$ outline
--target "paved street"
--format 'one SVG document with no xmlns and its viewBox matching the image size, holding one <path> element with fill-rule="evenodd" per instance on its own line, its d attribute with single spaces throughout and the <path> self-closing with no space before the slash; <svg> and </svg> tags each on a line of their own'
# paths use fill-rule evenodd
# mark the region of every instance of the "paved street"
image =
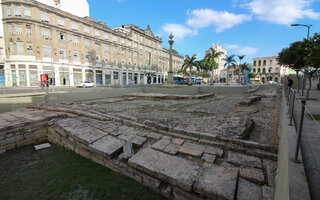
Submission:
<svg viewBox="0 0 320 200">
<path fill-rule="evenodd" d="M 307 114 L 320 114 L 320 90 L 314 90 L 310 92 L 310 97 L 312 100 L 307 100 L 303 125 L 303 129 L 301 141 L 301 147 L 305 169 L 309 185 L 310 195 L 312 199 L 320 199 L 320 193 L 319 195 L 320 187 L 319 181 L 320 179 L 320 144 L 320 121 L 316 121 L 311 119 Z M 299 116 L 301 108 L 301 104 L 296 100 L 295 107 L 295 125 L 298 129 Z"/>
</svg>

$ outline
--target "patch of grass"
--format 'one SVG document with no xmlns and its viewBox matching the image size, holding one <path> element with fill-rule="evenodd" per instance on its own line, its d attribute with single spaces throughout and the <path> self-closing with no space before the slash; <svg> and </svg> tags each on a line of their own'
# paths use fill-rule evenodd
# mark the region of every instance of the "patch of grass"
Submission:
<svg viewBox="0 0 320 200">
<path fill-rule="evenodd" d="M 157 88 L 186 88 L 189 86 L 172 86 L 174 87 L 166 86 L 157 86 Z"/>
<path fill-rule="evenodd" d="M 7 153 L 0 156 L 0 199 L 13 200 L 28 200 L 26 199 L 39 200 L 66 199 L 71 200 L 84 199 L 91 200 L 107 200 L 111 199 L 124 200 L 161 200 L 165 198 L 131 179 L 125 176 L 118 174 L 107 168 L 91 161 L 63 148 L 53 145 L 51 148 L 39 151 L 33 150 L 33 146 L 24 147 L 19 149 L 15 149 Z"/>
<path fill-rule="evenodd" d="M 316 120 L 320 121 L 320 114 L 308 114 L 308 117 L 313 120 L 313 119 Z"/>
</svg>

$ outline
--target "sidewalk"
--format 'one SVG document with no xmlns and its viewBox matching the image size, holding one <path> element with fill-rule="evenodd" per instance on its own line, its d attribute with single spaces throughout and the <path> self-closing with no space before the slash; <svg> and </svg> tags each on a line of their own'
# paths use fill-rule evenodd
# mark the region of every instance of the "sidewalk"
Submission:
<svg viewBox="0 0 320 200">
<path fill-rule="evenodd" d="M 306 104 L 305 113 L 302 132 L 301 143 L 301 147 L 302 155 L 309 187 L 311 199 L 320 199 L 320 192 L 319 194 L 320 188 L 320 121 L 316 121 L 310 118 L 308 114 L 316 114 L 320 115 L 320 90 L 311 90 L 309 97 L 313 100 L 307 100 Z M 301 104 L 298 98 L 295 103 L 294 120 L 297 129 L 300 117 Z"/>
</svg>

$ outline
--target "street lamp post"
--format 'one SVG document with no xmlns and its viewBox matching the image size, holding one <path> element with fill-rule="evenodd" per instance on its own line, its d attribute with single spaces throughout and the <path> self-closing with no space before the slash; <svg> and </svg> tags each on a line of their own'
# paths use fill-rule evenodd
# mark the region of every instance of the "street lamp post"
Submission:
<svg viewBox="0 0 320 200">
<path fill-rule="evenodd" d="M 170 53 L 169 61 L 169 65 L 168 80 L 168 84 L 173 84 L 173 76 L 172 61 L 172 46 L 174 42 L 173 40 L 172 40 L 174 36 L 173 37 L 172 32 L 169 37 L 170 40 L 168 41 L 170 45 L 170 50 L 169 54 Z"/>
<path fill-rule="evenodd" d="M 309 36 L 310 28 L 312 25 L 311 23 L 311 25 L 299 24 L 291 24 L 291 26 L 303 26 L 308 28 L 307 36 L 307 40 L 309 40 Z M 304 73 L 302 79 L 302 85 L 301 92 L 301 96 L 304 96 L 304 87 L 305 77 L 306 69 L 304 69 Z"/>
</svg>

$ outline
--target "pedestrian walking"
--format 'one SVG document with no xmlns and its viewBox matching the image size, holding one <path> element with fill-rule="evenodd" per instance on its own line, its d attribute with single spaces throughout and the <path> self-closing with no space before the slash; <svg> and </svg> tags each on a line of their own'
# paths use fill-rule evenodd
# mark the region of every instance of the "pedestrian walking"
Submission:
<svg viewBox="0 0 320 200">
<path fill-rule="evenodd" d="M 287 86 L 289 91 L 288 94 L 290 94 L 293 83 L 293 80 L 288 77 L 287 78 Z"/>
</svg>

